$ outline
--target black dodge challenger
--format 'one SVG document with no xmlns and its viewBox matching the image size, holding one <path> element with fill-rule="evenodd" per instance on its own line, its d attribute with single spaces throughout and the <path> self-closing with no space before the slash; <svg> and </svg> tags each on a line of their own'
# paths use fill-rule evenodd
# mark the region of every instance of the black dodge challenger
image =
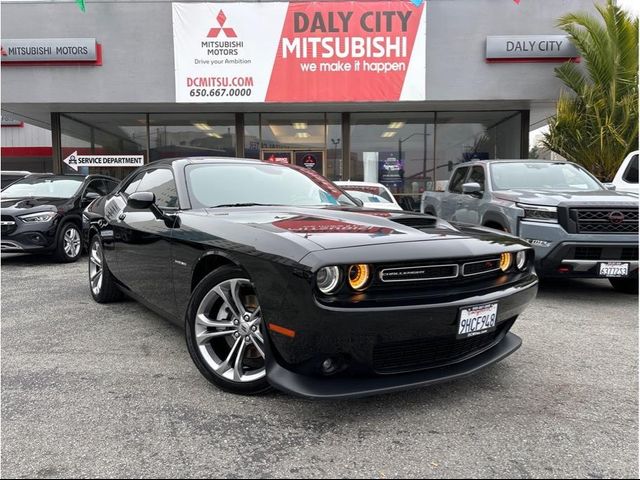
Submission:
<svg viewBox="0 0 640 480">
<path fill-rule="evenodd" d="M 272 387 L 306 397 L 331 398 L 363 396 L 422 386 L 467 375 L 508 356 L 521 346 L 521 339 L 508 331 L 538 291 L 532 249 L 521 240 L 493 230 L 452 225 L 429 215 L 367 210 L 328 180 L 309 169 L 250 160 L 213 158 L 168 159 L 146 165 L 128 176 L 114 192 L 93 202 L 83 213 L 83 230 L 90 244 L 89 277 L 91 294 L 97 302 L 113 301 L 125 293 L 185 328 L 188 349 L 196 366 L 207 379 L 228 392 L 254 394 Z"/>
</svg>

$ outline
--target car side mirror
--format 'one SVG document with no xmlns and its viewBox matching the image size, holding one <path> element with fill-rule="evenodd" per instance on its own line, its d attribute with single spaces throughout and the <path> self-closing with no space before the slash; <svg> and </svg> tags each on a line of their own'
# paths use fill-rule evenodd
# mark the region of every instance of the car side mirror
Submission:
<svg viewBox="0 0 640 480">
<path fill-rule="evenodd" d="M 155 203 L 155 194 L 151 192 L 136 192 L 131 194 L 128 198 L 127 203 L 130 207 L 137 210 L 141 210 L 150 209 Z"/>
<path fill-rule="evenodd" d="M 616 190 L 616 188 L 615 184 L 611 183 L 605 183 L 604 185 L 607 190 L 614 191 Z"/>
<path fill-rule="evenodd" d="M 100 198 L 102 196 L 96 192 L 86 192 L 83 197 L 83 203 L 90 203 L 96 199 Z"/>
<path fill-rule="evenodd" d="M 178 216 L 165 214 L 156 204 L 155 194 L 152 192 L 135 192 L 128 197 L 127 204 L 130 207 L 137 210 L 150 210 L 157 219 L 164 221 L 167 227 L 172 228 L 176 228 L 180 226 L 180 222 Z"/>
<path fill-rule="evenodd" d="M 482 194 L 482 187 L 479 183 L 475 182 L 469 182 L 471 183 L 467 183 L 463 184 L 462 189 L 463 193 L 466 194 L 477 196 L 481 196 Z"/>
</svg>

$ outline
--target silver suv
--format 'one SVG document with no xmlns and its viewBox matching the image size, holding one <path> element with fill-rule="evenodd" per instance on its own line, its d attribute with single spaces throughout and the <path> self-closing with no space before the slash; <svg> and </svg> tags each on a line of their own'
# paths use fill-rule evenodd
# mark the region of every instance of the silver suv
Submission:
<svg viewBox="0 0 640 480">
<path fill-rule="evenodd" d="M 638 291 L 638 197 L 633 195 L 609 190 L 583 168 L 574 163 L 532 160 L 491 160 L 466 163 L 457 167 L 452 173 L 446 192 L 425 192 L 422 197 L 421 211 L 450 221 L 484 226 L 508 232 L 529 241 L 535 249 L 537 274 L 544 277 L 608 278 L 616 290 L 628 292 Z"/>
</svg>

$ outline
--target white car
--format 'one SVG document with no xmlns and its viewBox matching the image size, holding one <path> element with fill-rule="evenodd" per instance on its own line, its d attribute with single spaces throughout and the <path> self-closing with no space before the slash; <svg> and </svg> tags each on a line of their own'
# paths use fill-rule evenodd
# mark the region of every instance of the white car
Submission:
<svg viewBox="0 0 640 480">
<path fill-rule="evenodd" d="M 384 210 L 392 210 L 401 211 L 403 210 L 397 202 L 387 187 L 379 183 L 375 183 L 354 181 L 336 181 L 334 183 L 351 195 L 363 202 L 363 207 L 368 208 Z"/>
<path fill-rule="evenodd" d="M 638 161 L 639 151 L 632 152 L 625 158 L 617 172 L 612 183 L 616 187 L 616 191 L 629 192 L 637 194 L 639 193 L 638 179 Z"/>
</svg>

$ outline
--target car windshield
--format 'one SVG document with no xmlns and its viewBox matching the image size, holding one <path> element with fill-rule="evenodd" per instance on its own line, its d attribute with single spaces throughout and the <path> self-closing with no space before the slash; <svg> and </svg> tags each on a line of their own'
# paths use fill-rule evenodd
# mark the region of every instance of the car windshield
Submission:
<svg viewBox="0 0 640 480">
<path fill-rule="evenodd" d="M 210 164 L 188 165 L 186 171 L 189 193 L 192 204 L 197 207 L 265 205 L 313 206 L 336 206 L 340 205 L 355 206 L 353 202 L 335 185 L 312 170 L 276 164 L 248 164 Z"/>
<path fill-rule="evenodd" d="M 568 191 L 583 191 L 604 190 L 603 186 L 582 169 L 570 163 L 522 162 L 508 163 L 491 163 L 491 179 L 494 190 L 530 189 Z"/>
<path fill-rule="evenodd" d="M 2 191 L 2 197 L 9 198 L 41 197 L 62 198 L 71 198 L 79 189 L 84 181 L 80 178 L 58 178 L 27 177 L 12 184 Z"/>
</svg>

